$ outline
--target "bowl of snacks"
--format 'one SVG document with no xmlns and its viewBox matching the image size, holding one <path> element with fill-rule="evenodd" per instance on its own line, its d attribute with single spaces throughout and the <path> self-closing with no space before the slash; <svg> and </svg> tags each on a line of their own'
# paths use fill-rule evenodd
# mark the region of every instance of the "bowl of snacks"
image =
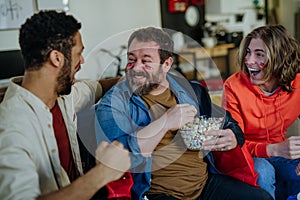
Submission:
<svg viewBox="0 0 300 200">
<path fill-rule="evenodd" d="M 223 124 L 223 117 L 219 118 L 213 117 L 199 116 L 201 117 L 196 117 L 193 122 L 189 123 L 188 123 L 181 128 L 179 130 L 180 134 L 183 139 L 184 143 L 188 149 L 193 150 L 202 150 L 202 142 L 210 139 L 217 138 L 217 136 L 208 136 L 204 135 L 205 132 L 211 130 L 217 130 L 221 128 Z"/>
</svg>

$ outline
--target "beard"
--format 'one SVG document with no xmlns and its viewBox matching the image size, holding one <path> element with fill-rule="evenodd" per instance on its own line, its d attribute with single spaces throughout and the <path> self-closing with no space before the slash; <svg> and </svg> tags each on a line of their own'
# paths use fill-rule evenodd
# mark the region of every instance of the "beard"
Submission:
<svg viewBox="0 0 300 200">
<path fill-rule="evenodd" d="M 67 95 L 71 93 L 72 83 L 71 76 L 70 78 L 71 71 L 70 62 L 69 64 L 68 59 L 65 59 L 65 61 L 64 65 L 61 70 L 57 79 L 57 87 L 56 89 L 58 96 L 65 95 Z"/>
<path fill-rule="evenodd" d="M 126 72 L 126 79 L 128 84 L 130 88 L 134 94 L 140 96 L 145 95 L 149 93 L 158 87 L 161 83 L 163 79 L 162 67 L 160 65 L 157 73 L 152 75 L 152 76 L 147 72 L 146 71 L 136 72 L 132 70 Z M 146 78 L 146 81 L 144 82 L 140 82 L 136 80 L 133 77 L 135 76 L 142 76 Z"/>
</svg>

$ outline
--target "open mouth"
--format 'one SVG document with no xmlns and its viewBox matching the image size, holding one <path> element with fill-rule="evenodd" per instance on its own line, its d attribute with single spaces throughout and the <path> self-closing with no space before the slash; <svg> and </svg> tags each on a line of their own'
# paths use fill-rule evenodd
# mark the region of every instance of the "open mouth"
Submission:
<svg viewBox="0 0 300 200">
<path fill-rule="evenodd" d="M 249 73 L 254 76 L 255 76 L 261 72 L 261 70 L 260 69 L 248 68 Z"/>
<path fill-rule="evenodd" d="M 147 78 L 145 76 L 141 75 L 137 76 L 139 75 L 134 75 L 136 76 L 132 76 L 136 79 L 142 79 Z"/>
<path fill-rule="evenodd" d="M 79 66 L 78 64 L 75 68 L 75 73 L 79 71 L 81 68 L 80 64 Z"/>
</svg>

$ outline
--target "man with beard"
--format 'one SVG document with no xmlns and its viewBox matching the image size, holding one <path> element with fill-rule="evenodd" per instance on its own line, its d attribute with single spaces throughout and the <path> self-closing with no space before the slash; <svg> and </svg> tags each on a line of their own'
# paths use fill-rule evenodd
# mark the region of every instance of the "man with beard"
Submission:
<svg viewBox="0 0 300 200">
<path fill-rule="evenodd" d="M 130 152 L 131 160 L 131 172 L 134 180 L 134 184 L 132 189 L 134 198 L 139 199 L 206 199 L 239 199 L 272 199 L 270 195 L 258 187 L 252 186 L 228 176 L 208 172 L 208 166 L 213 164 L 212 155 L 205 157 L 204 151 L 197 151 L 187 150 L 177 130 L 194 120 L 195 115 L 211 115 L 211 106 L 209 96 L 205 88 L 196 83 L 190 83 L 177 73 L 171 69 L 172 63 L 173 42 L 167 33 L 158 28 L 148 27 L 133 32 L 128 41 L 128 62 L 126 68 L 126 78 L 110 89 L 101 100 L 97 108 L 96 113 L 99 124 L 97 135 L 98 142 L 105 140 L 122 142 Z M 222 116 L 225 117 L 223 129 L 205 133 L 219 137 L 202 143 L 205 150 L 216 151 L 227 151 L 243 144 L 244 140 L 242 131 L 228 113 Z M 197 90 L 199 101 L 195 94 L 193 89 Z"/>
<path fill-rule="evenodd" d="M 98 81 L 76 81 L 74 76 L 84 61 L 82 56 L 83 46 L 80 32 L 81 24 L 73 17 L 62 12 L 48 11 L 41 11 L 30 18 L 21 26 L 19 38 L 20 45 L 25 64 L 25 76 L 13 78 L 7 90 L 3 101 L 0 105 L 0 181 L 0 199 L 76 199 L 90 199 L 97 191 L 108 183 L 121 177 L 129 167 L 130 163 L 128 152 L 121 143 L 115 142 L 111 144 L 104 142 L 100 144 L 96 150 L 96 158 L 101 162 L 84 175 L 83 173 L 78 143 L 76 134 L 77 124 L 76 113 L 92 105 L 99 100 L 104 89 Z"/>
</svg>

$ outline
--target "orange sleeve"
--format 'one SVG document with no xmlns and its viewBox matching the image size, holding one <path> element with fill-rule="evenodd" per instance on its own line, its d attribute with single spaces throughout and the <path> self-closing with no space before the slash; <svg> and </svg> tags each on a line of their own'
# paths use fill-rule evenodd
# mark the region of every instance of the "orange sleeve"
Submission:
<svg viewBox="0 0 300 200">
<path fill-rule="evenodd" d="M 260 157 L 267 158 L 269 157 L 267 153 L 267 145 L 269 144 L 265 143 L 261 143 L 248 141 L 246 139 L 245 144 L 246 144 L 248 149 L 250 153 L 253 157 Z"/>
</svg>

